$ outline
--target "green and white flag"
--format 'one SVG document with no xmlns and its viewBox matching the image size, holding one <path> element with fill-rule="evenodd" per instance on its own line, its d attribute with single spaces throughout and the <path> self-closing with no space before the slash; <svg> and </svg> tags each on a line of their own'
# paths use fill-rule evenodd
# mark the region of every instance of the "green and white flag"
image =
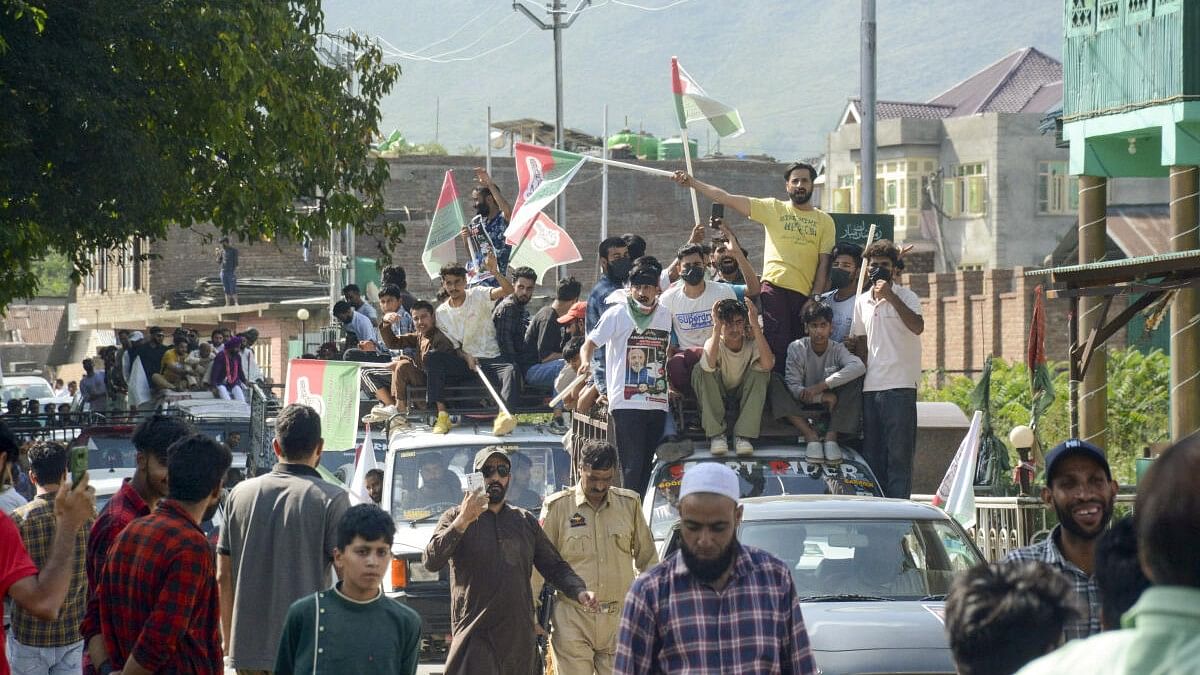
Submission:
<svg viewBox="0 0 1200 675">
<path fill-rule="evenodd" d="M 295 403 L 307 405 L 315 409 L 321 419 L 323 436 L 326 450 L 335 451 L 354 449 L 356 440 L 356 423 L 358 419 L 359 371 L 359 362 L 291 359 L 288 364 L 284 405 Z"/>
<path fill-rule="evenodd" d="M 672 85 L 680 128 L 686 128 L 691 122 L 708 121 L 721 138 L 736 137 L 745 131 L 743 124 L 737 109 L 709 97 L 688 73 L 680 66 L 676 57 L 672 57 Z"/>
<path fill-rule="evenodd" d="M 422 263 L 431 279 L 438 278 L 441 266 L 456 261 L 455 240 L 465 226 L 465 220 L 451 171 L 447 170 L 422 255 Z"/>
</svg>

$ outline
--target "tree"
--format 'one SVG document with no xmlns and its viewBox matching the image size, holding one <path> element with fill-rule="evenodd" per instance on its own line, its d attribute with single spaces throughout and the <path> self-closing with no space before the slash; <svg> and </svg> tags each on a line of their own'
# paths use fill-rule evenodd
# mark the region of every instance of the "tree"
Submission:
<svg viewBox="0 0 1200 675">
<path fill-rule="evenodd" d="M 382 213 L 382 187 L 388 177 L 386 161 L 367 155 L 367 142 L 378 132 L 380 98 L 390 91 L 400 74 L 374 43 L 351 33 L 332 37 L 324 32 L 320 0 L 246 2 L 186 0 L 116 3 L 93 0 L 0 0 L 0 237 L 0 308 L 13 298 L 35 295 L 38 284 L 31 262 L 54 250 L 69 257 L 76 281 L 90 270 L 88 258 L 92 249 L 116 247 L 132 236 L 161 239 L 174 224 L 186 227 L 208 222 L 239 239 L 325 237 L 331 227 L 350 225 L 394 245 L 401 235 L 375 219 Z"/>
</svg>

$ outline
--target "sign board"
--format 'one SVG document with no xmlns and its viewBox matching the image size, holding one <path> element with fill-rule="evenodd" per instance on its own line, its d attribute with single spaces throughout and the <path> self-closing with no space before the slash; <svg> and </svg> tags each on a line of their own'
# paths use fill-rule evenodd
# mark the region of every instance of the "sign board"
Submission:
<svg viewBox="0 0 1200 675">
<path fill-rule="evenodd" d="M 834 238 L 838 242 L 847 242 L 865 246 L 868 233 L 872 224 L 876 226 L 875 240 L 884 239 L 894 240 L 894 216 L 890 214 L 873 214 L 829 213 L 834 220 L 836 233 Z"/>
</svg>

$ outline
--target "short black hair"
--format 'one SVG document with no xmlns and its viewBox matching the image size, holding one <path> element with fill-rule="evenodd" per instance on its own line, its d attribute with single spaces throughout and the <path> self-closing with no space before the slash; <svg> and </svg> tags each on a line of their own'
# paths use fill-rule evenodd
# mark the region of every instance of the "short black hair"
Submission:
<svg viewBox="0 0 1200 675">
<path fill-rule="evenodd" d="M 291 404 L 282 409 L 276 419 L 276 438 L 279 442 L 283 457 L 288 460 L 301 460 L 309 458 L 316 450 L 321 440 L 322 429 L 320 415 L 311 407 L 300 404 Z"/>
<path fill-rule="evenodd" d="M 732 321 L 735 317 L 740 317 L 744 319 L 748 319 L 748 311 L 745 304 L 735 299 L 727 298 L 716 302 L 715 309 L 717 316 L 721 321 L 726 322 Z"/>
<path fill-rule="evenodd" d="M 333 315 L 336 317 L 350 311 L 354 311 L 353 306 L 348 302 L 344 300 L 339 300 L 334 303 L 332 310 Z"/>
<path fill-rule="evenodd" d="M 863 247 L 853 242 L 838 241 L 834 246 L 831 253 L 831 259 L 834 260 L 838 257 L 843 255 L 848 256 L 855 260 L 857 266 L 860 260 L 863 256 Z"/>
<path fill-rule="evenodd" d="M 797 161 L 798 162 L 793 162 L 786 167 L 784 174 L 785 181 L 790 180 L 791 174 L 795 171 L 801 169 L 805 169 L 810 172 L 811 180 L 815 181 L 818 176 L 817 170 L 810 164 Z"/>
<path fill-rule="evenodd" d="M 376 468 L 370 470 L 366 472 L 365 478 L 370 478 L 375 477 L 379 478 L 382 483 L 385 473 L 382 469 Z"/>
<path fill-rule="evenodd" d="M 231 451 L 223 444 L 202 433 L 193 433 L 174 441 L 168 450 L 168 497 L 184 503 L 197 503 L 210 495 L 220 487 L 232 461 Z"/>
<path fill-rule="evenodd" d="M 137 453 L 152 453 L 160 463 L 166 464 L 168 459 L 168 450 L 172 443 L 179 439 L 195 432 L 193 426 L 179 416 L 153 415 L 139 423 L 133 434 L 132 440 Z"/>
<path fill-rule="evenodd" d="M 899 260 L 899 250 L 889 239 L 880 239 L 871 243 L 864 252 L 864 256 L 868 261 L 872 258 L 879 257 L 888 257 L 895 265 Z"/>
<path fill-rule="evenodd" d="M 530 280 L 536 284 L 538 280 L 537 273 L 532 268 L 525 266 L 510 269 L 512 281 L 515 283 L 517 279 L 524 278 Z"/>
<path fill-rule="evenodd" d="M 1142 569 L 1138 558 L 1137 535 L 1134 517 L 1128 516 L 1117 521 L 1096 541 L 1094 575 L 1100 590 L 1102 628 L 1120 628 L 1120 619 L 1135 603 L 1143 591 L 1151 585 Z"/>
<path fill-rule="evenodd" d="M 834 315 L 833 308 L 827 303 L 820 301 L 814 301 L 806 306 L 802 314 L 802 321 L 804 325 L 814 323 L 822 319 L 832 324 Z"/>
<path fill-rule="evenodd" d="M 395 528 L 395 523 L 389 514 L 374 504 L 358 504 L 347 509 L 337 525 L 336 549 L 344 552 L 357 536 L 368 542 L 386 542 L 389 546 L 394 542 Z"/>
<path fill-rule="evenodd" d="M 728 238 L 722 234 L 717 234 L 712 237 L 710 241 L 709 252 L 714 252 L 719 247 L 723 245 L 732 246 Z M 739 244 L 739 249 L 744 256 L 749 256 L 749 250 Z"/>
<path fill-rule="evenodd" d="M 617 449 L 612 443 L 596 439 L 590 439 L 585 441 L 580 449 L 578 463 L 579 467 L 600 470 L 615 469 L 617 462 Z"/>
<path fill-rule="evenodd" d="M 420 452 L 418 466 L 427 466 L 435 464 L 439 466 L 445 467 L 446 461 L 441 453 L 435 450 L 434 450 Z"/>
<path fill-rule="evenodd" d="M 443 265 L 439 272 L 439 276 L 444 279 L 447 276 L 455 276 L 466 277 L 467 271 L 464 266 L 456 262 Z"/>
<path fill-rule="evenodd" d="M 485 198 L 492 196 L 489 188 L 482 186 L 476 185 L 472 190 L 473 193 L 476 193 Z"/>
<path fill-rule="evenodd" d="M 416 312 L 418 309 L 427 311 L 431 314 L 435 314 L 435 310 L 433 306 L 430 302 L 423 300 L 417 300 L 412 305 L 410 309 L 410 313 Z"/>
<path fill-rule="evenodd" d="M 635 233 L 626 233 L 621 236 L 629 250 L 629 256 L 635 260 L 644 256 L 646 252 L 647 243 L 643 237 Z"/>
<path fill-rule="evenodd" d="M 628 244 L 622 237 L 616 236 L 604 238 L 598 245 L 598 254 L 600 258 L 607 259 L 610 249 L 615 248 L 628 248 Z"/>
<path fill-rule="evenodd" d="M 1200 490 L 1195 489 L 1200 472 L 1200 432 L 1195 432 L 1171 446 L 1154 461 L 1139 485 L 1135 509 L 1139 556 L 1147 575 L 1155 585 L 1168 585 L 1200 587 Z"/>
<path fill-rule="evenodd" d="M 585 340 L 583 336 L 577 336 L 570 339 L 563 348 L 563 352 L 562 352 L 564 360 L 569 360 L 579 355 Z"/>
<path fill-rule="evenodd" d="M 384 285 L 393 284 L 404 290 L 406 287 L 406 272 L 402 266 L 396 265 L 391 265 L 384 267 L 381 271 L 381 280 Z"/>
<path fill-rule="evenodd" d="M 509 452 L 510 465 L 514 466 L 519 465 L 523 467 L 532 467 L 532 460 L 526 455 L 518 451 Z"/>
<path fill-rule="evenodd" d="M 707 250 L 702 244 L 696 243 L 690 243 L 682 246 L 676 251 L 676 260 L 680 260 L 690 255 L 700 255 L 703 259 L 707 254 Z"/>
<path fill-rule="evenodd" d="M 223 335 L 227 333 L 226 329 L 222 328 L 215 328 L 211 333 L 211 337 L 214 337 L 218 335 Z"/>
<path fill-rule="evenodd" d="M 565 302 L 578 300 L 581 294 L 581 283 L 575 277 L 571 276 L 560 280 L 556 290 L 556 300 Z"/>
<path fill-rule="evenodd" d="M 344 286 L 341 291 L 343 295 L 347 293 L 352 292 L 361 294 L 361 288 L 356 284 L 352 283 Z"/>
<path fill-rule="evenodd" d="M 42 441 L 33 442 L 28 449 L 28 459 L 30 463 L 30 470 L 33 477 L 40 484 L 44 485 L 58 483 L 65 475 L 68 464 L 68 449 L 63 443 L 55 441 Z"/>
<path fill-rule="evenodd" d="M 945 623 L 954 660 L 961 675 L 1011 675 L 1061 641 L 1064 626 L 1079 615 L 1074 602 L 1075 594 L 1068 579 L 1047 564 L 1039 561 L 984 563 L 962 573 L 952 582 L 945 604 Z"/>
<path fill-rule="evenodd" d="M 397 286 L 393 284 L 385 284 L 378 293 L 378 297 L 382 298 L 385 297 L 390 297 L 398 300 L 401 299 L 402 290 Z"/>
</svg>

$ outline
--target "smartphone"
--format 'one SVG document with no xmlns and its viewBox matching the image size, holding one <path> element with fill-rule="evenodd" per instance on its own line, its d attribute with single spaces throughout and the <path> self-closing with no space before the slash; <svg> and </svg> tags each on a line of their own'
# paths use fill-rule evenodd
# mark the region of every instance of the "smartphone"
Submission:
<svg viewBox="0 0 1200 675">
<path fill-rule="evenodd" d="M 73 485 L 77 485 L 82 479 L 88 468 L 88 448 L 85 446 L 77 446 L 70 449 L 69 464 L 69 468 Z"/>
<path fill-rule="evenodd" d="M 710 214 L 710 218 L 723 219 L 724 215 L 724 204 L 714 202 L 711 206 Z"/>
<path fill-rule="evenodd" d="M 483 492 L 485 487 L 485 481 L 482 473 L 474 472 L 467 475 L 468 485 L 468 492 Z"/>
</svg>

